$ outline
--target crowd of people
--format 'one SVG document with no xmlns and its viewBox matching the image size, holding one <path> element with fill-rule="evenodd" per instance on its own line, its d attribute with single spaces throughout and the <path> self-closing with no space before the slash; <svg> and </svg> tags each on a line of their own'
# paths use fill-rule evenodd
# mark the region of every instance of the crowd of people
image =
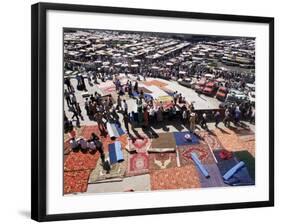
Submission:
<svg viewBox="0 0 281 224">
<path fill-rule="evenodd" d="M 157 102 L 151 96 L 149 97 L 144 94 L 143 89 L 139 90 L 138 81 L 134 81 L 128 80 L 126 84 L 122 85 L 119 79 L 115 77 L 114 82 L 117 94 L 118 94 L 116 102 L 115 103 L 111 95 L 103 97 L 97 92 L 85 98 L 84 107 L 86 114 L 90 120 L 97 122 L 100 132 L 106 135 L 106 124 L 107 122 L 119 124 L 121 127 L 120 118 L 123 117 L 123 122 L 127 132 L 129 133 L 129 123 L 133 128 L 133 123 L 138 125 L 140 124 L 145 128 L 155 124 L 155 122 L 159 123 L 167 119 L 171 121 L 175 118 L 180 118 L 183 124 L 187 126 L 192 132 L 198 122 L 202 128 L 207 128 L 207 121 L 214 120 L 216 121 L 216 128 L 221 120 L 228 127 L 231 120 L 236 125 L 238 125 L 241 119 L 246 119 L 253 123 L 255 116 L 255 108 L 245 101 L 239 105 L 235 103 L 229 105 L 224 111 L 214 111 L 212 114 L 208 113 L 196 112 L 193 103 L 188 103 L 182 95 L 176 91 L 172 94 L 173 100 L 167 104 L 170 104 L 166 108 L 162 101 Z M 83 120 L 82 110 L 79 103 L 76 98 L 75 93 L 75 89 L 68 78 L 66 78 L 65 83 L 66 87 L 64 91 L 65 98 L 69 111 L 73 113 L 69 120 L 64 113 L 65 121 L 65 131 L 71 130 L 73 126 L 72 122 L 75 121 L 78 127 L 80 123 L 80 119 Z M 129 98 L 134 98 L 137 106 L 137 111 L 128 111 L 128 105 L 124 96 L 127 94 Z M 85 90 L 85 88 L 78 88 L 79 85 L 84 85 L 84 78 L 82 78 L 83 81 L 77 79 L 77 91 L 81 90 Z M 97 79 L 92 78 L 93 81 L 98 83 Z"/>
</svg>

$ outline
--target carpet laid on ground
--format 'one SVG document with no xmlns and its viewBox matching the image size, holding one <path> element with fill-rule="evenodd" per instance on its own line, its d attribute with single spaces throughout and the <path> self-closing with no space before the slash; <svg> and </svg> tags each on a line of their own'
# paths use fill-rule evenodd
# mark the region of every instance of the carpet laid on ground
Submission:
<svg viewBox="0 0 281 224">
<path fill-rule="evenodd" d="M 216 135 L 211 132 L 205 131 L 200 131 L 196 133 L 200 138 L 202 142 L 203 140 L 212 150 L 221 149 L 223 148 L 222 144 L 220 142 L 216 136 Z"/>
<path fill-rule="evenodd" d="M 238 127 L 239 128 L 233 128 L 233 131 L 239 136 L 243 136 L 254 135 L 254 133 L 251 129 Z"/>
<path fill-rule="evenodd" d="M 240 138 L 241 142 L 242 145 L 244 149 L 246 149 L 254 158 L 255 156 L 255 152 L 256 146 L 255 137 L 253 136 L 249 136 L 246 138 Z"/>
<path fill-rule="evenodd" d="M 131 152 L 146 152 L 149 147 L 150 149 L 151 144 L 151 140 L 147 135 L 143 134 L 139 134 L 138 136 L 129 138 L 128 140 L 129 144 L 128 151 Z"/>
<path fill-rule="evenodd" d="M 64 163 L 64 171 L 76 171 L 83 170 L 94 169 L 96 166 L 97 162 L 99 158 L 99 154 L 98 152 L 92 153 L 84 153 L 80 151 L 78 152 L 72 152 L 68 155 L 67 156 Z"/>
<path fill-rule="evenodd" d="M 116 88 L 113 82 L 111 81 L 105 81 L 107 82 L 103 82 L 97 85 L 100 90 L 102 91 L 103 95 L 107 95 L 113 93 L 117 92 L 116 91 Z"/>
<path fill-rule="evenodd" d="M 149 159 L 148 154 L 144 152 L 139 152 L 141 153 L 137 153 L 129 154 L 128 157 L 127 168 L 125 176 L 132 176 L 136 175 L 145 174 L 149 172 Z"/>
<path fill-rule="evenodd" d="M 149 152 L 162 152 L 171 151 L 175 151 L 176 145 L 175 139 L 173 133 L 159 133 L 158 136 L 158 138 L 154 138 L 152 141 L 151 148 L 149 148 Z"/>
<path fill-rule="evenodd" d="M 88 184 L 88 180 L 90 175 L 91 170 L 82 170 L 78 171 L 64 172 L 64 194 L 75 193 L 82 192 L 86 192 Z"/>
<path fill-rule="evenodd" d="M 188 132 L 175 132 L 173 133 L 174 135 L 175 141 L 177 146 L 188 145 L 199 144 L 199 140 L 198 137 L 193 134 L 194 133 Z M 190 138 L 188 141 L 185 136 L 187 136 L 187 134 Z"/>
<path fill-rule="evenodd" d="M 113 140 L 108 136 L 110 135 L 104 136 L 102 136 L 99 130 L 97 125 L 94 125 L 90 126 L 85 126 L 81 134 L 81 136 L 85 138 L 86 140 L 91 138 L 91 134 L 94 133 L 100 138 L 100 140 L 102 143 L 105 151 L 108 151 L 108 145 L 114 143 L 115 140 L 120 141 L 123 149 L 126 149 L 128 146 L 128 137 L 126 134 L 122 134 L 122 135 L 118 137 L 114 140 Z"/>
<path fill-rule="evenodd" d="M 255 180 L 255 159 L 249 152 L 245 150 L 246 151 L 242 151 L 234 152 L 235 157 L 240 161 L 243 161 L 245 163 L 251 177 L 254 182 Z"/>
<path fill-rule="evenodd" d="M 159 87 L 163 87 L 169 85 L 164 82 L 157 80 L 152 80 L 150 81 L 144 81 L 144 84 L 148 86 L 153 85 Z"/>
<path fill-rule="evenodd" d="M 161 89 L 166 92 L 169 96 L 173 96 L 175 91 L 174 91 L 169 88 L 165 86 L 162 86 Z"/>
<path fill-rule="evenodd" d="M 123 149 L 124 161 L 117 163 L 111 165 L 111 169 L 108 174 L 103 168 L 101 159 L 98 160 L 96 167 L 90 174 L 89 183 L 101 183 L 111 181 L 122 181 L 123 178 L 126 170 L 127 166 L 128 153 L 124 150 Z M 105 158 L 108 159 L 109 155 L 110 154 L 106 153 Z"/>
<path fill-rule="evenodd" d="M 206 178 L 200 171 L 196 166 L 196 170 L 197 169 L 200 180 L 201 187 L 205 188 L 206 187 L 218 187 L 229 186 L 224 183 L 220 172 L 216 163 L 212 163 L 214 164 L 204 164 L 204 168 L 206 169 L 209 174 L 209 178 Z"/>
<path fill-rule="evenodd" d="M 237 186 L 252 185 L 255 183 L 250 176 L 249 172 L 248 171 L 247 166 L 245 166 L 241 168 L 228 180 L 224 180 L 225 183 L 230 185 L 233 186 Z M 233 167 L 240 162 L 235 156 L 234 153 L 232 157 L 232 158 L 225 160 L 221 159 L 220 156 L 220 150 L 215 150 L 214 153 L 216 157 L 218 162 L 217 165 L 220 171 L 221 175 L 222 176 L 223 176 Z"/>
<path fill-rule="evenodd" d="M 172 153 L 149 153 L 149 169 L 152 170 L 166 169 L 169 168 L 177 167 L 177 162 L 176 153 L 174 152 Z"/>
<path fill-rule="evenodd" d="M 189 164 L 194 164 L 194 162 L 191 157 L 191 153 L 194 152 L 198 157 L 202 164 L 211 164 L 215 163 L 215 161 L 211 152 L 206 144 L 198 144 L 196 145 L 188 145 L 178 146 L 177 148 L 179 156 L 180 164 L 182 166 L 191 165 Z"/>
<path fill-rule="evenodd" d="M 250 152 L 254 157 L 255 155 L 255 139 L 254 135 L 244 136 L 239 136 L 233 131 L 229 129 L 225 129 L 221 130 L 219 129 L 215 129 L 214 132 L 224 148 L 230 151 L 234 151 L 232 152 L 239 151 L 244 151 L 245 149 Z"/>
<path fill-rule="evenodd" d="M 164 102 L 160 103 L 160 101 L 155 101 L 155 105 L 156 107 L 160 107 L 162 105 L 164 110 L 167 110 L 173 107 L 173 102 L 169 101 Z"/>
<path fill-rule="evenodd" d="M 91 134 L 94 133 L 98 136 L 101 137 L 101 134 L 97 125 L 93 125 L 89 126 L 85 126 L 81 133 L 81 137 L 82 136 L 86 139 L 90 139 L 92 137 Z"/>
<path fill-rule="evenodd" d="M 178 167 L 166 169 L 156 170 L 151 172 L 150 176 L 151 180 L 151 190 L 159 190 L 176 189 L 197 188 L 201 187 L 200 186 L 200 179 L 197 171 L 194 165 L 191 165 L 179 168 Z"/>
<path fill-rule="evenodd" d="M 145 93 L 149 94 L 153 92 L 143 86 L 142 86 L 138 88 L 138 91 L 141 92 L 141 90 Z"/>
</svg>

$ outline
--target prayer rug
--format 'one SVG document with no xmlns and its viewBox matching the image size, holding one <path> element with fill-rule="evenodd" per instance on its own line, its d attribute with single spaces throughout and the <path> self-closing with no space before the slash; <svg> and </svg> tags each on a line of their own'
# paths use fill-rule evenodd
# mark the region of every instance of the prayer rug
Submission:
<svg viewBox="0 0 281 224">
<path fill-rule="evenodd" d="M 118 181 L 122 181 L 123 178 L 126 170 L 127 164 L 128 154 L 124 149 L 123 151 L 124 161 L 119 163 L 114 163 L 116 164 L 111 165 L 111 169 L 108 174 L 103 168 L 101 159 L 99 159 L 96 168 L 90 173 L 89 183 L 97 183 L 107 182 L 111 180 Z M 105 154 L 106 158 L 108 158 L 108 153 Z"/>
<path fill-rule="evenodd" d="M 199 140 L 193 133 L 189 132 L 173 132 L 176 143 L 177 146 L 188 145 L 199 144 Z M 188 141 L 186 138 L 187 134 L 190 138 Z"/>
<path fill-rule="evenodd" d="M 176 144 L 175 139 L 173 133 L 159 133 L 157 138 L 152 139 L 152 141 L 151 148 L 148 150 L 153 149 L 174 149 L 176 148 Z"/>
<path fill-rule="evenodd" d="M 198 158 L 201 162 L 203 164 L 211 164 L 215 163 L 215 161 L 212 154 L 207 145 L 203 144 L 198 144 L 200 145 L 192 145 L 178 146 L 177 149 L 179 154 L 180 164 L 182 166 L 191 165 L 189 164 L 194 164 L 194 163 L 191 157 L 191 153 L 193 152 L 197 154 Z"/>
<path fill-rule="evenodd" d="M 145 174 L 149 172 L 149 158 L 147 153 L 141 152 L 141 153 L 128 154 L 128 164 L 126 172 L 126 176 L 132 176 L 136 175 Z"/>
<path fill-rule="evenodd" d="M 166 169 L 156 170 L 151 172 L 150 176 L 151 180 L 151 190 L 159 190 L 178 189 L 195 188 L 199 188 L 200 186 L 200 179 L 197 171 L 194 165 L 189 165 L 184 167 L 178 168 L 178 167 Z"/>
<path fill-rule="evenodd" d="M 146 136 L 145 134 L 141 134 L 133 138 L 129 138 L 129 144 L 128 151 L 131 152 L 145 152 L 150 148 L 151 144 L 151 139 Z"/>
<path fill-rule="evenodd" d="M 150 170 L 154 170 L 165 169 L 170 168 L 177 167 L 177 161 L 176 154 L 175 152 L 173 153 L 149 153 L 149 166 Z"/>
<path fill-rule="evenodd" d="M 85 170 L 94 169 L 96 166 L 97 162 L 99 158 L 99 154 L 98 152 L 92 153 L 84 153 L 80 151 L 78 152 L 72 152 L 68 155 L 67 156 L 64 163 L 64 171 L 74 171 Z"/>
<path fill-rule="evenodd" d="M 78 171 L 64 172 L 64 194 L 76 193 L 81 192 L 86 192 L 87 189 L 89 176 L 91 171 L 89 170 L 82 170 Z"/>
</svg>

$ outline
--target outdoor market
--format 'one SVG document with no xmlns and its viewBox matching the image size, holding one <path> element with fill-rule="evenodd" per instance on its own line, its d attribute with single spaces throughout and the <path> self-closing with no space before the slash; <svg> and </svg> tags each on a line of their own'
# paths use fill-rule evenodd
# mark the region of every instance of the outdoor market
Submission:
<svg viewBox="0 0 281 224">
<path fill-rule="evenodd" d="M 255 184 L 255 39 L 243 37 L 222 37 L 174 34 L 96 30 L 64 29 L 64 129 L 64 195 L 84 193 L 126 192 L 177 189 L 217 187 L 247 186 Z"/>
</svg>

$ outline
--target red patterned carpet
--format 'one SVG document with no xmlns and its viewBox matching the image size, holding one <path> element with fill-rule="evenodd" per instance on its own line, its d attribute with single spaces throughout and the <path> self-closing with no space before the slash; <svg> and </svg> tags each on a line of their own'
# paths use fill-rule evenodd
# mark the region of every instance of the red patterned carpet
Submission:
<svg viewBox="0 0 281 224">
<path fill-rule="evenodd" d="M 79 192 L 85 192 L 87 189 L 88 181 L 91 170 L 81 170 L 79 171 L 68 172 L 64 172 L 64 194 L 74 193 Z"/>
<path fill-rule="evenodd" d="M 101 134 L 97 125 L 94 125 L 90 126 L 85 126 L 82 132 L 81 133 L 82 136 L 86 139 L 87 139 L 91 138 L 91 134 L 94 133 L 100 137 L 101 137 Z"/>
<path fill-rule="evenodd" d="M 191 153 L 194 152 L 196 153 L 200 161 L 204 164 L 211 164 L 215 163 L 213 156 L 210 151 L 207 145 L 205 144 L 199 144 L 195 145 L 191 145 L 179 146 L 177 148 L 179 155 L 180 162 L 181 166 L 184 166 L 194 164 L 194 163 L 191 157 Z"/>
<path fill-rule="evenodd" d="M 233 131 L 229 129 L 223 129 L 223 131 L 222 131 L 219 129 L 215 129 L 214 132 L 224 148 L 230 151 L 241 151 L 246 149 L 247 150 L 254 156 L 255 154 L 255 140 L 254 135 L 249 135 L 249 137 L 248 139 L 243 136 L 239 136 Z"/>
<path fill-rule="evenodd" d="M 213 132 L 210 133 L 206 131 L 200 131 L 198 134 L 203 141 L 209 145 L 212 150 L 220 149 L 224 147 L 222 145 L 221 143 Z"/>
<path fill-rule="evenodd" d="M 149 158 L 147 153 L 141 152 L 141 153 L 128 154 L 128 164 L 126 174 L 126 176 L 132 176 L 137 175 L 144 174 L 149 172 Z"/>
<path fill-rule="evenodd" d="M 176 189 L 197 188 L 201 187 L 199 176 L 195 166 L 191 165 L 179 168 L 174 168 L 159 170 L 153 171 L 150 176 L 151 184 L 151 190 L 157 190 Z"/>
<path fill-rule="evenodd" d="M 97 162 L 99 158 L 99 153 L 97 152 L 93 154 L 89 153 L 85 153 L 78 151 L 80 152 L 72 152 L 66 157 L 64 165 L 64 171 L 74 171 L 85 170 L 94 169 L 96 166 Z"/>
<path fill-rule="evenodd" d="M 165 169 L 170 168 L 177 167 L 176 153 L 174 152 L 172 153 L 149 153 L 149 165 L 150 171 L 153 170 Z"/>
<path fill-rule="evenodd" d="M 151 139 L 149 138 L 144 134 L 140 134 L 140 135 L 132 139 L 131 137 L 129 140 L 129 151 L 132 152 L 136 151 L 137 152 L 146 152 L 147 150 L 151 145 Z"/>
</svg>

